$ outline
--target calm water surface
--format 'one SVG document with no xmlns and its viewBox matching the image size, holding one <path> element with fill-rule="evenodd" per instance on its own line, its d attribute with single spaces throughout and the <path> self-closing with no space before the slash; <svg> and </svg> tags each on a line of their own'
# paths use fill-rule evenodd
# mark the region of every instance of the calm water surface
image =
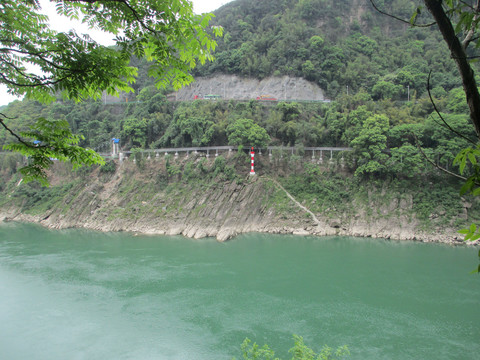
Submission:
<svg viewBox="0 0 480 360">
<path fill-rule="evenodd" d="M 480 355 L 480 277 L 468 274 L 478 264 L 477 249 L 417 243 L 335 237 L 322 238 L 249 234 L 223 244 L 211 239 L 194 240 L 177 237 L 133 236 L 129 234 L 104 234 L 80 230 L 50 231 L 35 225 L 0 224 L 0 359 L 222 359 L 241 358 L 240 345 L 246 336 L 261 344 L 267 343 L 284 359 L 290 358 L 287 351 L 293 345 L 292 334 L 302 335 L 307 344 L 318 350 L 324 343 L 335 347 L 347 343 L 352 354 L 348 359 L 463 359 L 478 359 Z"/>
</svg>

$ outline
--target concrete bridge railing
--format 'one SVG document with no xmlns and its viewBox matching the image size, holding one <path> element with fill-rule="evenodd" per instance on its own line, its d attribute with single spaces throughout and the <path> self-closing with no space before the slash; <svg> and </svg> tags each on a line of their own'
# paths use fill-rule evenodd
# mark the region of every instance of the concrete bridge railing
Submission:
<svg viewBox="0 0 480 360">
<path fill-rule="evenodd" d="M 238 151 L 239 147 L 237 146 L 211 146 L 209 147 L 195 147 L 173 148 L 166 148 L 146 150 L 142 150 L 138 151 L 143 155 L 146 153 L 149 159 L 153 156 L 157 158 L 161 155 L 167 155 L 171 154 L 178 156 L 181 154 L 186 154 L 187 156 L 191 153 L 197 154 L 200 153 L 205 154 L 207 158 L 213 153 L 217 156 L 222 152 L 227 152 Z M 294 154 L 299 151 L 311 152 L 313 159 L 318 158 L 323 159 L 324 154 L 329 155 L 331 161 L 333 158 L 333 153 L 336 152 L 352 151 L 352 148 L 346 147 L 299 147 L 271 146 L 266 147 L 258 148 L 254 149 L 257 154 L 262 155 L 262 151 L 263 151 L 272 157 L 273 152 L 289 153 Z M 117 154 L 115 151 L 109 154 L 105 153 L 99 154 L 107 158 L 117 158 L 122 161 L 130 156 L 134 152 L 130 151 L 119 151 Z M 242 147 L 243 151 L 250 151 L 250 147 Z"/>
</svg>

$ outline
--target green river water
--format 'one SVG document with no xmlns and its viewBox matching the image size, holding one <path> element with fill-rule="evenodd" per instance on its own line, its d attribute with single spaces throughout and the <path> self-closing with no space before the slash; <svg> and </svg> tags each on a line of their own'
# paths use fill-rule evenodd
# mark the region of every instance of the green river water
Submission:
<svg viewBox="0 0 480 360">
<path fill-rule="evenodd" d="M 291 358 L 287 351 L 293 345 L 292 334 L 303 335 L 306 344 L 318 350 L 325 344 L 336 347 L 347 343 L 351 352 L 349 359 L 377 360 L 382 359 L 480 359 L 480 276 L 468 274 L 478 263 L 478 249 L 431 244 L 337 237 L 304 237 L 251 234 L 240 236 L 226 243 L 217 243 L 214 239 L 194 240 L 181 237 L 135 236 L 125 233 L 99 233 L 81 230 L 52 231 L 33 225 L 0 223 L 0 359 L 191 359 L 208 360 L 241 358 L 240 345 L 246 336 L 260 344 L 268 343 L 283 360 Z"/>
</svg>

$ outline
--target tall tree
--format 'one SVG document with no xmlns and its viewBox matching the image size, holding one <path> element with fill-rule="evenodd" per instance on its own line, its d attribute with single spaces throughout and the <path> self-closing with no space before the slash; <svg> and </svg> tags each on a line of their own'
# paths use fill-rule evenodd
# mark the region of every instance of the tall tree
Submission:
<svg viewBox="0 0 480 360">
<path fill-rule="evenodd" d="M 243 119 L 238 119 L 227 127 L 228 139 L 229 145 L 242 145 L 258 147 L 264 147 L 269 143 L 270 138 L 266 130 L 254 122 L 250 119 L 241 118 Z"/>
</svg>

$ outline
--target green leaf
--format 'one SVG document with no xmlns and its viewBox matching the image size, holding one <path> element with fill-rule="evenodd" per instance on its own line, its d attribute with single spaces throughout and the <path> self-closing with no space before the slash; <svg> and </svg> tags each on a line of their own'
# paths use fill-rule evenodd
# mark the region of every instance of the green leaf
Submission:
<svg viewBox="0 0 480 360">
<path fill-rule="evenodd" d="M 468 152 L 468 156 L 470 161 L 473 165 L 475 165 L 477 164 L 477 160 L 474 154 L 470 152 L 469 154 Z"/>
<path fill-rule="evenodd" d="M 480 237 L 480 233 L 478 233 L 474 235 L 470 238 L 470 241 L 475 241 L 479 239 Z"/>
<path fill-rule="evenodd" d="M 466 157 L 464 156 L 462 156 L 460 160 L 460 174 L 463 174 L 466 164 Z"/>
<path fill-rule="evenodd" d="M 412 15 L 409 21 L 412 26 L 415 23 L 416 19 L 419 14 L 419 8 L 417 8 L 415 12 Z"/>
<path fill-rule="evenodd" d="M 464 195 L 466 193 L 472 188 L 473 184 L 473 180 L 471 179 L 467 179 L 467 180 L 462 186 L 460 190 L 460 195 Z"/>
</svg>

